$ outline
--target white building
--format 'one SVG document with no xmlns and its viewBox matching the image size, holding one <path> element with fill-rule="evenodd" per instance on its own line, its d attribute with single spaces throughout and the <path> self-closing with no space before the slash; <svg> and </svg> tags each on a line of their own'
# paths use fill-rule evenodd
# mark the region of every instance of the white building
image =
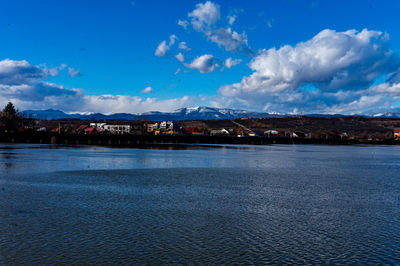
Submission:
<svg viewBox="0 0 400 266">
<path fill-rule="evenodd" d="M 131 131 L 131 126 L 129 125 L 114 125 L 103 123 L 90 123 L 90 127 L 94 127 L 98 129 L 102 130 L 107 131 L 113 134 L 129 134 Z"/>
<path fill-rule="evenodd" d="M 154 125 L 154 130 L 173 130 L 173 122 L 169 121 L 163 121 L 159 123 L 160 124 L 156 123 Z"/>
<path fill-rule="evenodd" d="M 106 124 L 105 126 L 104 124 L 104 130 L 106 130 L 113 134 L 129 134 L 131 131 L 131 126 L 129 125 L 110 125 Z"/>
<path fill-rule="evenodd" d="M 90 127 L 94 127 L 98 129 L 104 129 L 104 125 L 105 127 L 106 123 L 90 123 Z"/>
</svg>

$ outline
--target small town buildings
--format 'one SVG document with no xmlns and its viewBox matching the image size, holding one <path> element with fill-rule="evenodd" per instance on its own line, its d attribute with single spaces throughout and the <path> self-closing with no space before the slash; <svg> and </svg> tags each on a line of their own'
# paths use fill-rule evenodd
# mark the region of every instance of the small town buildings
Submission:
<svg viewBox="0 0 400 266">
<path fill-rule="evenodd" d="M 104 132 L 102 133 L 108 132 L 112 134 L 119 134 L 119 135 L 123 134 L 127 134 L 131 133 L 131 129 L 132 129 L 131 125 L 119 125 L 103 123 L 90 123 L 90 127 L 88 128 L 95 128 L 96 130 L 96 132 Z M 87 134 L 86 131 L 85 129 L 85 134 Z"/>
<path fill-rule="evenodd" d="M 153 130 L 149 129 L 149 128 L 151 124 L 148 125 L 148 133 L 154 133 L 154 135 L 158 135 L 162 134 L 167 135 L 172 135 L 176 133 L 174 129 L 175 129 L 175 126 L 173 122 L 171 121 L 163 121 L 161 122 L 152 124 L 153 126 Z"/>
<path fill-rule="evenodd" d="M 74 133 L 79 134 L 84 134 L 85 132 L 84 130 L 89 126 L 85 125 L 79 125 L 78 127 L 74 129 Z"/>
</svg>

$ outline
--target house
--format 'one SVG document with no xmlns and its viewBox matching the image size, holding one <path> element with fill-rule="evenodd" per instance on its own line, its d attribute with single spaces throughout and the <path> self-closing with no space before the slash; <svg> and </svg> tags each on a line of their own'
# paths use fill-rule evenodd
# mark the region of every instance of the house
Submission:
<svg viewBox="0 0 400 266">
<path fill-rule="evenodd" d="M 84 132 L 86 134 L 96 134 L 97 132 L 96 127 L 89 127 L 85 129 Z"/>
<path fill-rule="evenodd" d="M 246 131 L 247 136 L 251 136 L 252 137 L 256 136 L 256 133 L 252 131 L 248 131 L 247 133 Z"/>
<path fill-rule="evenodd" d="M 400 128 L 397 128 L 393 130 L 394 136 L 394 140 L 399 141 L 400 139 Z"/>
<path fill-rule="evenodd" d="M 154 135 L 165 134 L 171 135 L 175 134 L 176 125 L 174 125 L 174 123 L 170 121 L 161 121 L 163 122 L 153 124 L 153 130 L 149 132 L 154 132 Z M 147 129 L 150 130 L 152 129 Z M 149 125 L 150 127 L 150 124 Z"/>
<path fill-rule="evenodd" d="M 74 132 L 77 134 L 83 134 L 86 132 L 84 131 L 88 126 L 86 125 L 82 125 L 78 126 L 77 128 L 75 128 Z"/>
<path fill-rule="evenodd" d="M 39 132 L 47 132 L 47 128 L 45 127 L 41 127 L 35 131 Z"/>
<path fill-rule="evenodd" d="M 205 133 L 201 131 L 196 127 L 185 127 L 187 126 L 184 127 L 183 126 L 181 130 L 185 133 L 183 134 L 198 135 L 202 135 Z"/>
<path fill-rule="evenodd" d="M 107 124 L 105 123 L 90 123 L 90 127 L 103 128 L 105 128 L 103 127 Z"/>
<path fill-rule="evenodd" d="M 118 134 L 120 135 L 125 134 L 129 134 L 131 131 L 131 126 L 129 125 L 111 125 L 105 124 L 103 127 L 104 129 L 112 134 Z"/>
<path fill-rule="evenodd" d="M 265 131 L 264 132 L 264 136 L 278 136 L 279 134 L 280 133 L 276 130 L 267 130 Z"/>
<path fill-rule="evenodd" d="M 149 133 L 153 132 L 155 128 L 156 124 L 154 123 L 147 123 L 146 125 L 145 123 L 146 132 Z"/>
<path fill-rule="evenodd" d="M 224 128 L 220 129 L 211 129 L 210 135 L 214 136 L 215 135 L 230 135 L 230 134 L 229 130 L 228 130 Z"/>
<path fill-rule="evenodd" d="M 293 137 L 304 138 L 305 138 L 309 135 L 308 134 L 300 131 L 294 131 L 292 134 Z"/>
<path fill-rule="evenodd" d="M 158 129 L 163 130 L 161 129 L 169 130 L 173 130 L 174 125 L 173 122 L 169 121 L 164 121 L 160 122 L 160 123 L 158 127 Z"/>
<path fill-rule="evenodd" d="M 235 134 L 237 137 L 241 137 L 245 136 L 245 133 L 243 131 L 239 130 L 238 129 L 235 133 Z"/>
</svg>

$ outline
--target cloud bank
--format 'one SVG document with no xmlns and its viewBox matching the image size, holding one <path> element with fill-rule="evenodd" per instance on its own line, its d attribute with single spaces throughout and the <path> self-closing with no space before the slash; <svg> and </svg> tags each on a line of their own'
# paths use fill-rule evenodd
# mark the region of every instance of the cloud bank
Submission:
<svg viewBox="0 0 400 266">
<path fill-rule="evenodd" d="M 80 89 L 68 89 L 56 84 L 47 81 L 50 75 L 47 68 L 43 68 L 31 64 L 24 60 L 18 61 L 6 59 L 0 62 L 0 105 L 4 106 L 8 101 L 12 101 L 20 110 L 33 109 L 59 109 L 68 112 L 89 112 L 116 113 L 120 112 L 139 113 L 156 110 L 163 111 L 170 111 L 193 104 L 195 99 L 187 96 L 183 96 L 179 98 L 160 100 L 156 98 L 144 98 L 135 96 L 119 95 L 87 95 Z M 144 93 L 148 93 L 152 92 L 152 88 L 148 87 L 141 91 Z"/>
<path fill-rule="evenodd" d="M 390 108 L 400 95 L 397 77 L 399 73 L 400 62 L 398 56 L 389 48 L 388 35 L 378 31 L 373 31 L 365 29 L 360 32 L 353 30 L 342 32 L 326 29 L 319 33 L 310 40 L 292 46 L 286 45 L 278 49 L 274 48 L 261 50 L 251 61 L 249 66 L 254 72 L 250 76 L 244 77 L 241 82 L 223 86 L 219 88 L 219 95 L 212 104 L 216 106 L 245 107 L 259 108 L 265 111 L 282 112 L 300 112 L 341 113 L 366 112 L 377 107 Z M 380 86 L 373 85 L 376 79 L 387 77 Z"/>
</svg>

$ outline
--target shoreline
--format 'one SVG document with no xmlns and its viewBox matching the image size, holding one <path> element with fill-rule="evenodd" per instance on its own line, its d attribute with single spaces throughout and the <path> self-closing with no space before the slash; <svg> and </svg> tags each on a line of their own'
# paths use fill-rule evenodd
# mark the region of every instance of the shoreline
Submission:
<svg viewBox="0 0 400 266">
<path fill-rule="evenodd" d="M 26 133 L 0 134 L 0 142 L 7 143 L 21 143 L 44 144 L 63 144 L 67 145 L 71 144 L 88 145 L 108 146 L 119 147 L 151 147 L 149 146 L 159 147 L 178 145 L 208 144 L 211 145 L 219 144 L 258 145 L 284 144 L 308 144 L 331 145 L 358 145 L 362 144 L 385 145 L 398 145 L 400 143 L 393 140 L 376 141 L 370 140 L 338 139 L 325 139 L 303 138 L 277 137 L 258 136 L 252 137 L 216 136 L 199 135 L 195 136 L 191 135 L 113 135 L 108 134 L 100 135 L 64 134 L 34 132 L 30 133 Z"/>
</svg>

